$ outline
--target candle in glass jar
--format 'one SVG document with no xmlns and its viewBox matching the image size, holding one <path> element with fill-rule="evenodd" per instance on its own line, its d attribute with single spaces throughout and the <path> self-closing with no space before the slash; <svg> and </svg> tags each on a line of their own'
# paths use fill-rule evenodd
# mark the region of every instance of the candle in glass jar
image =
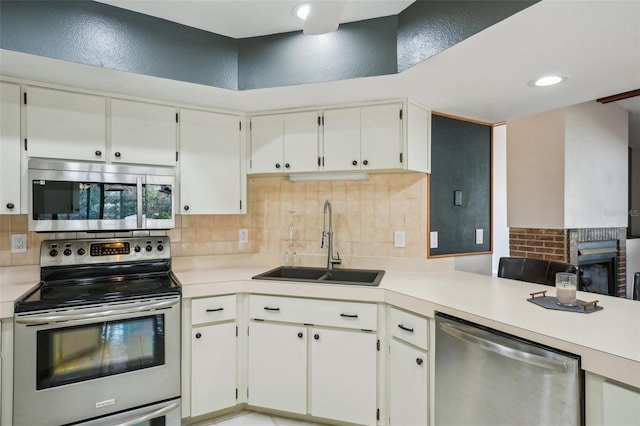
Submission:
<svg viewBox="0 0 640 426">
<path fill-rule="evenodd" d="M 576 303 L 576 291 L 575 287 L 558 287 L 556 290 L 557 303 L 563 305 L 574 306 Z"/>
</svg>

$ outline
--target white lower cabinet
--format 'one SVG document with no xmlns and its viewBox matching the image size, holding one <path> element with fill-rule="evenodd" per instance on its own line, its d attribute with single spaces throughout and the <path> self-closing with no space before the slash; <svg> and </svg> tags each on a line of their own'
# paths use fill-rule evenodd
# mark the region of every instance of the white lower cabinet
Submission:
<svg viewBox="0 0 640 426">
<path fill-rule="evenodd" d="M 255 406 L 264 407 L 295 413 L 307 414 L 307 327 L 299 326 L 258 322 L 253 321 L 249 326 L 248 381 L 248 403 Z"/>
<path fill-rule="evenodd" d="M 389 425 L 428 425 L 428 372 L 429 364 L 426 351 L 415 348 L 399 340 L 392 339 L 390 343 L 389 361 L 388 365 L 389 371 L 389 382 L 388 386 L 389 398 Z"/>
<path fill-rule="evenodd" d="M 370 425 L 376 424 L 377 392 L 376 366 L 377 354 L 376 346 L 377 338 L 375 333 L 349 330 L 319 329 L 313 327 L 310 348 L 310 413 L 315 416 L 333 419 L 347 422 Z"/>
<path fill-rule="evenodd" d="M 237 376 L 236 315 L 236 296 L 232 295 L 199 299 L 192 299 L 191 360 L 191 416 L 194 417 L 226 408 L 233 407 L 236 403 Z"/>
<path fill-rule="evenodd" d="M 199 327 L 195 327 L 192 331 L 192 387 L 191 410 L 192 416 L 197 416 L 229 407 L 234 406 L 236 401 L 236 353 L 235 349 L 236 329 L 235 322 Z"/>
<path fill-rule="evenodd" d="M 430 364 L 428 356 L 429 340 L 428 320 L 412 313 L 389 306 L 389 312 L 387 324 L 390 338 L 387 368 L 388 386 L 388 424 L 401 426 L 412 425 L 421 425 L 425 426 L 429 424 L 429 368 Z"/>
<path fill-rule="evenodd" d="M 377 304 L 252 295 L 249 301 L 248 371 L 248 405 L 326 418 L 336 421 L 372 425 L 376 424 L 377 408 Z"/>
</svg>

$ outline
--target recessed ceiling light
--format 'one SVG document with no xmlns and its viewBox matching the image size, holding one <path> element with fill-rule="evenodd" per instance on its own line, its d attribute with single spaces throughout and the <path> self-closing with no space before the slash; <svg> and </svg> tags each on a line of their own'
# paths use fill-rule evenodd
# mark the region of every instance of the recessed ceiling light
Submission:
<svg viewBox="0 0 640 426">
<path fill-rule="evenodd" d="M 549 86 L 556 85 L 566 80 L 567 78 L 566 76 L 554 75 L 549 75 L 536 79 L 529 83 L 532 85 L 538 87 L 544 87 Z"/>
<path fill-rule="evenodd" d="M 309 13 L 310 7 L 311 6 L 307 3 L 300 3 L 293 7 L 292 12 L 293 15 L 304 21 L 307 19 Z"/>
</svg>

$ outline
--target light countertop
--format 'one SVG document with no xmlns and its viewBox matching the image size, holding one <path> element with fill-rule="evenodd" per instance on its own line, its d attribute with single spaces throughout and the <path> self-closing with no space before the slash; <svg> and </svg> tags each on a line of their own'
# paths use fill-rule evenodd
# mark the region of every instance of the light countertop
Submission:
<svg viewBox="0 0 640 426">
<path fill-rule="evenodd" d="M 387 303 L 432 318 L 436 312 L 446 313 L 543 344 L 580 355 L 582 369 L 606 377 L 640 388 L 640 302 L 591 293 L 578 292 L 578 299 L 587 301 L 598 299 L 603 310 L 587 314 L 575 313 L 545 309 L 526 300 L 532 292 L 546 290 L 551 297 L 556 290 L 552 287 L 451 270 L 451 264 L 434 262 L 425 270 L 415 271 L 387 270 L 379 287 L 372 287 L 256 280 L 250 279 L 255 275 L 277 266 L 277 259 L 252 258 L 244 255 L 216 260 L 209 258 L 174 258 L 173 270 L 183 287 L 183 298 L 192 298 L 235 293 L 253 293 L 301 297 Z M 13 316 L 13 301 L 33 286 L 39 279 L 39 266 L 0 268 L 0 319 Z"/>
</svg>

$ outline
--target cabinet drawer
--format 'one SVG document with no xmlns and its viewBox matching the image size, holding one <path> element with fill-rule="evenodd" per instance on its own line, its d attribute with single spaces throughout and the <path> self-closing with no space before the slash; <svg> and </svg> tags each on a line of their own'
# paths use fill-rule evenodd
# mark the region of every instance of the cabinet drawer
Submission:
<svg viewBox="0 0 640 426">
<path fill-rule="evenodd" d="M 198 324 L 215 322 L 235 319 L 236 315 L 236 295 L 228 295 L 226 296 L 221 296 L 193 299 L 191 302 L 191 322 L 193 325 Z"/>
<path fill-rule="evenodd" d="M 259 319 L 273 321 L 318 325 L 334 327 L 373 330 L 377 330 L 377 305 L 372 303 L 364 303 L 279 297 L 255 295 L 250 295 L 249 312 L 250 319 Z"/>
<path fill-rule="evenodd" d="M 428 349 L 428 319 L 419 316 L 396 308 L 391 307 L 389 310 L 389 316 L 388 323 L 390 328 L 390 332 L 392 336 L 421 348 Z"/>
</svg>

